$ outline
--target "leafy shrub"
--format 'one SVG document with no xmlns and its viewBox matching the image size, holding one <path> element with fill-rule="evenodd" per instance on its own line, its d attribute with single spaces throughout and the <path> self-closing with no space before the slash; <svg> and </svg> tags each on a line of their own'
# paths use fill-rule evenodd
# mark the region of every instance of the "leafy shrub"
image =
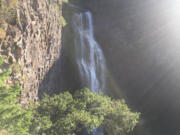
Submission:
<svg viewBox="0 0 180 135">
<path fill-rule="evenodd" d="M 46 94 L 43 99 L 37 103 L 36 108 L 30 106 L 29 109 L 23 109 L 18 102 L 19 95 L 21 90 L 19 84 L 11 85 L 7 85 L 5 82 L 8 78 L 11 73 L 11 70 L 5 70 L 0 72 L 0 135 L 6 135 L 4 134 L 13 135 L 73 135 L 81 133 L 84 129 L 90 133 L 92 130 L 101 126 L 103 127 L 106 134 L 111 135 L 125 135 L 129 132 L 132 131 L 138 122 L 139 117 L 139 113 L 133 113 L 127 106 L 123 100 L 113 100 L 109 97 L 101 95 L 103 94 L 92 93 L 89 89 L 85 89 L 77 91 L 72 95 L 71 93 L 67 92 L 51 97 Z M 4 64 L 3 63 L 3 59 L 4 58 L 0 57 L 0 65 Z"/>
<path fill-rule="evenodd" d="M 6 85 L 6 83 L 4 82 L 9 76 L 11 72 L 9 71 L 11 70 L 5 70 L 0 73 L 0 132 L 8 132 L 8 135 L 29 135 L 29 129 L 31 124 L 32 116 L 32 112 L 34 112 L 30 109 L 25 110 L 21 108 L 20 104 L 18 104 L 18 98 L 21 90 L 19 85 L 17 84 L 10 86 Z M 0 58 L 0 64 L 3 64 L 2 60 L 4 59 Z"/>
<path fill-rule="evenodd" d="M 64 28 L 67 24 L 66 20 L 65 19 L 62 15 L 61 18 L 62 25 Z"/>
<path fill-rule="evenodd" d="M 138 122 L 139 114 L 131 112 L 130 110 L 124 102 L 120 100 L 115 101 L 108 97 L 100 94 L 93 93 L 87 89 L 82 90 L 78 91 L 73 95 L 68 92 L 50 97 L 46 94 L 37 108 L 37 112 L 34 121 L 33 128 L 34 134 L 45 135 L 68 135 L 77 134 L 84 130 L 86 130 L 90 133 L 93 129 L 103 125 L 106 133 L 115 135 L 124 133 L 124 135 L 132 130 Z M 111 133 L 111 130 L 115 130 L 116 134 Z"/>
<path fill-rule="evenodd" d="M 138 122 L 139 117 L 139 113 L 132 113 L 128 107 L 125 103 L 124 100 L 120 100 L 122 101 L 113 101 L 112 106 L 112 110 L 105 118 L 103 125 L 104 129 L 106 133 L 106 134 L 111 135 L 109 134 L 116 135 L 125 135 L 131 131 L 132 131 L 134 127 L 135 127 Z"/>
</svg>

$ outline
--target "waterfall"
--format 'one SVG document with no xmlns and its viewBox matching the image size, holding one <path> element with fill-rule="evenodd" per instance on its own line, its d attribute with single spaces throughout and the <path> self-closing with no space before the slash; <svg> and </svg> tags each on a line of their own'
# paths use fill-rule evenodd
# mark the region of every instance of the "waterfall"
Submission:
<svg viewBox="0 0 180 135">
<path fill-rule="evenodd" d="M 93 92 L 101 92 L 105 89 L 106 81 L 106 74 L 105 76 L 106 68 L 106 64 L 104 56 L 102 51 L 99 45 L 96 41 L 94 37 L 93 25 L 92 16 L 90 12 L 88 10 L 88 12 L 76 14 L 73 17 L 73 25 L 75 33 L 75 41 L 76 61 L 79 69 L 81 80 L 83 87 L 87 87 L 88 88 Z M 99 128 L 94 130 L 93 135 L 103 135 L 103 131 Z"/>
<path fill-rule="evenodd" d="M 106 66 L 104 56 L 102 51 L 99 45 L 96 41 L 94 37 L 93 26 L 92 20 L 92 16 L 90 12 L 84 12 L 86 13 L 75 14 L 73 18 L 73 24 L 75 32 L 75 43 L 76 55 L 76 59 L 78 66 L 80 74 L 82 81 L 83 86 L 88 87 L 91 91 L 96 92 L 98 92 L 105 89 L 105 84 L 106 82 L 105 77 L 106 79 L 105 74 Z"/>
</svg>

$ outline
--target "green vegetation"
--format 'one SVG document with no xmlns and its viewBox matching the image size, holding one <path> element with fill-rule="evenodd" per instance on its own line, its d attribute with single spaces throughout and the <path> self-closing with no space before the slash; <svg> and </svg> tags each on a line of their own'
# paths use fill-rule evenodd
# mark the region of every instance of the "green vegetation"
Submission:
<svg viewBox="0 0 180 135">
<path fill-rule="evenodd" d="M 0 73 L 0 134 L 3 132 L 8 132 L 8 135 L 29 135 L 29 129 L 31 124 L 32 118 L 32 110 L 28 109 L 26 110 L 21 108 L 20 104 L 18 102 L 18 98 L 21 90 L 19 84 L 9 85 L 6 82 L 5 84 L 5 80 L 7 80 L 11 72 L 10 70 L 5 70 Z M 1 56 L 0 61 L 1 66 L 3 63 L 3 59 Z"/>
<path fill-rule="evenodd" d="M 112 111 L 109 113 L 107 115 L 104 120 L 103 125 L 105 132 L 109 135 L 125 135 L 133 130 L 137 123 L 138 123 L 139 119 L 139 113 L 135 113 L 131 112 L 131 111 L 125 103 L 125 101 L 123 100 L 112 101 Z"/>
<path fill-rule="evenodd" d="M 37 107 L 37 111 L 33 125 L 34 127 L 35 134 L 44 135 L 74 135 L 79 133 L 84 130 L 91 132 L 95 128 L 102 126 L 104 127 L 105 131 L 108 135 L 113 135 L 120 134 L 124 135 L 133 130 L 138 121 L 139 117 L 139 113 L 132 113 L 123 100 L 113 100 L 109 97 L 99 94 L 93 93 L 87 89 L 82 89 L 84 90 L 76 91 L 73 95 L 68 92 L 50 97 L 46 94 L 41 102 L 40 100 L 39 106 Z"/>
<path fill-rule="evenodd" d="M 62 15 L 61 18 L 62 25 L 64 28 L 67 24 L 66 20 L 65 19 Z"/>
<path fill-rule="evenodd" d="M 7 83 L 6 81 L 11 73 L 11 70 L 3 70 L 0 74 L 0 135 L 57 135 L 76 135 L 84 131 L 91 132 L 95 128 L 102 126 L 104 130 L 107 135 L 125 135 L 129 132 L 132 131 L 138 122 L 139 118 L 139 113 L 133 113 L 127 106 L 123 100 L 114 100 L 109 97 L 104 96 L 100 93 L 93 93 L 88 89 L 84 89 L 77 91 L 73 94 L 67 92 L 57 95 L 51 96 L 45 95 L 43 99 L 35 104 L 34 107 L 29 106 L 29 109 L 23 109 L 19 103 L 18 99 L 20 95 L 20 86 L 17 84 L 12 85 Z M 4 58 L 0 57 L 0 65 L 4 64 L 3 63 L 3 59 Z"/>
<path fill-rule="evenodd" d="M 61 2 L 65 3 L 68 3 L 70 1 L 68 0 L 59 0 L 60 4 Z"/>
</svg>

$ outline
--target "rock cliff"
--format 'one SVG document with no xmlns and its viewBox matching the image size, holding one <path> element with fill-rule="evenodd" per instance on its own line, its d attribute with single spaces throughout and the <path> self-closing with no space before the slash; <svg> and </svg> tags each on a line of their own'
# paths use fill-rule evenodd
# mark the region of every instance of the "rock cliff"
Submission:
<svg viewBox="0 0 180 135">
<path fill-rule="evenodd" d="M 47 87 L 42 87 L 44 92 L 50 92 L 50 88 L 54 87 L 53 79 L 48 77 L 48 80 L 44 81 L 45 77 L 50 71 L 55 73 L 58 68 L 51 69 L 57 62 L 60 57 L 61 43 L 61 33 L 62 3 L 57 0 L 19 0 L 17 6 L 17 24 L 14 26 L 7 24 L 5 30 L 6 32 L 1 44 L 1 54 L 6 56 L 7 60 L 7 65 L 10 65 L 11 69 L 17 71 L 12 73 L 13 80 L 17 80 L 22 87 L 21 95 L 20 100 L 21 104 L 25 105 L 31 100 L 37 100 L 40 89 L 40 86 L 43 86 L 43 81 Z"/>
<path fill-rule="evenodd" d="M 60 57 L 61 41 L 61 5 L 58 1 L 52 0 L 20 0 L 19 3 L 18 13 L 18 17 L 20 24 L 20 28 L 21 32 L 20 36 L 18 40 L 17 46 L 19 46 L 21 55 L 20 60 L 19 60 L 23 67 L 22 74 L 23 79 L 22 88 L 23 88 L 21 96 L 21 101 L 23 104 L 30 100 L 36 100 L 38 96 L 38 90 L 41 83 L 47 73 L 53 65 Z M 43 87 L 45 92 L 49 91 L 50 85 L 48 88 Z"/>
</svg>

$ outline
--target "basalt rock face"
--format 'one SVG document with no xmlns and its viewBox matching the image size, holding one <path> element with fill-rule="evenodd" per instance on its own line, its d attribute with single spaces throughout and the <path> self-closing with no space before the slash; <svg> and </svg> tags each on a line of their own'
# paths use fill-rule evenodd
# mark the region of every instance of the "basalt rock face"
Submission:
<svg viewBox="0 0 180 135">
<path fill-rule="evenodd" d="M 54 88 L 55 90 L 56 85 L 53 78 L 57 77 L 56 71 L 58 71 L 58 67 L 51 69 L 51 68 L 56 66 L 60 57 L 61 43 L 61 17 L 62 13 L 61 10 L 62 4 L 55 0 L 19 0 L 17 12 L 18 14 L 19 26 L 20 32 L 18 38 L 17 45 L 16 45 L 18 49 L 16 53 L 19 57 L 18 56 L 18 61 L 21 65 L 23 67 L 21 73 L 21 77 L 20 82 L 22 87 L 21 98 L 20 97 L 21 104 L 27 104 L 29 101 L 38 99 L 38 95 L 40 95 L 39 90 L 42 94 L 42 90 L 44 92 L 52 93 Z M 48 72 L 55 73 L 48 76 Z"/>
</svg>

